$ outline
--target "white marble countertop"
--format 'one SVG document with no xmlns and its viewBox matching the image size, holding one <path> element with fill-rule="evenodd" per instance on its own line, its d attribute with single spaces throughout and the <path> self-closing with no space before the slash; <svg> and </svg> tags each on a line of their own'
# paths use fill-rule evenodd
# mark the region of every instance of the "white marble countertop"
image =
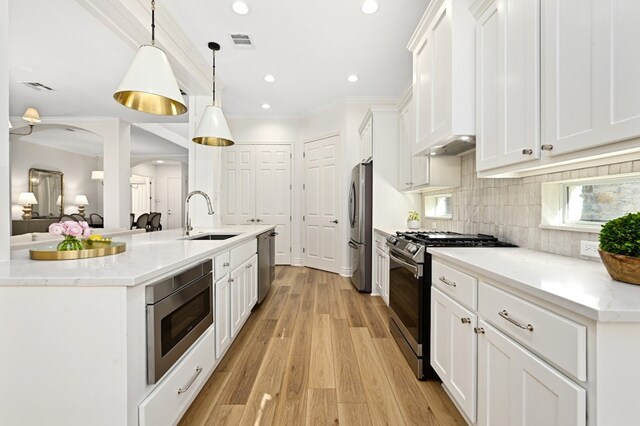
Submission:
<svg viewBox="0 0 640 426">
<path fill-rule="evenodd" d="M 191 237 L 201 234 L 240 234 L 227 240 L 197 241 L 185 240 L 181 229 L 145 233 L 112 238 L 113 240 L 126 242 L 127 246 L 126 252 L 115 255 L 90 259 L 55 261 L 37 261 L 29 259 L 29 250 L 17 250 L 12 252 L 10 261 L 0 262 L 0 286 L 59 286 L 63 285 L 86 286 L 135 286 L 202 260 L 231 246 L 253 239 L 259 234 L 274 228 L 274 225 L 226 225 L 218 228 L 197 228 L 191 231 Z M 42 246 L 50 244 L 45 241 Z"/>
<path fill-rule="evenodd" d="M 592 319 L 605 322 L 640 322 L 640 286 L 615 281 L 610 277 L 602 263 L 557 255 L 520 248 L 476 248 L 428 248 L 428 252 L 435 257 L 476 272 L 488 278 L 512 287 Z"/>
</svg>

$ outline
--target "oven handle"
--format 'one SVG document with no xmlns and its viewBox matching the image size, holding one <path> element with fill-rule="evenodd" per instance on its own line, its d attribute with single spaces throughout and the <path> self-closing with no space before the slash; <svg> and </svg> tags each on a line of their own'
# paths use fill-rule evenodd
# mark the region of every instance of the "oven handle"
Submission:
<svg viewBox="0 0 640 426">
<path fill-rule="evenodd" d="M 404 266 L 411 270 L 413 273 L 415 278 L 420 278 L 422 275 L 419 271 L 418 267 L 402 260 L 398 258 L 391 253 L 389 253 L 389 257 L 398 263 L 399 263 Z"/>
</svg>

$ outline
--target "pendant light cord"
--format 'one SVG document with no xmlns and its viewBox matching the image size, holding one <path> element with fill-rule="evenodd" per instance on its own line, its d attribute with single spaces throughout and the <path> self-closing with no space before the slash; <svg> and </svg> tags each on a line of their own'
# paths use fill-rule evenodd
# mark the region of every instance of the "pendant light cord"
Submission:
<svg viewBox="0 0 640 426">
<path fill-rule="evenodd" d="M 152 21 L 151 25 L 152 31 L 152 38 L 151 42 L 152 46 L 155 46 L 155 0 L 152 0 L 151 3 L 151 9 Z"/>
<path fill-rule="evenodd" d="M 212 105 L 215 106 L 215 85 L 216 81 L 215 74 L 215 49 L 212 49 L 213 57 L 213 68 L 212 66 L 213 71 L 212 74 L 213 80 L 212 89 L 213 87 L 212 101 Z"/>
</svg>

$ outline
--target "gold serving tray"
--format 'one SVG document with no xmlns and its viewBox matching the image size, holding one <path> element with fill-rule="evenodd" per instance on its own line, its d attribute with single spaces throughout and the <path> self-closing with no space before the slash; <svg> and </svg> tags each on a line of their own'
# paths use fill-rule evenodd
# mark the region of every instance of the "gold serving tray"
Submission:
<svg viewBox="0 0 640 426">
<path fill-rule="evenodd" d="M 97 257 L 108 256 L 118 254 L 126 251 L 126 242 L 112 242 L 109 246 L 79 250 L 59 251 L 56 249 L 56 245 L 46 248 L 30 250 L 30 258 L 34 260 L 64 260 L 83 259 Z"/>
</svg>

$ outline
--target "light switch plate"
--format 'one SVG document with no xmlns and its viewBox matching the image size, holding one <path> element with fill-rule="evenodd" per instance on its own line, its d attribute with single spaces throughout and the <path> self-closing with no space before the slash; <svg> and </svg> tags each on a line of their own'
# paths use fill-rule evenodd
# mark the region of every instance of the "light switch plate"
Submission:
<svg viewBox="0 0 640 426">
<path fill-rule="evenodd" d="M 581 241 L 580 246 L 580 255 L 583 256 L 590 257 L 599 258 L 599 255 L 597 250 L 599 245 L 599 243 L 594 241 Z"/>
</svg>

